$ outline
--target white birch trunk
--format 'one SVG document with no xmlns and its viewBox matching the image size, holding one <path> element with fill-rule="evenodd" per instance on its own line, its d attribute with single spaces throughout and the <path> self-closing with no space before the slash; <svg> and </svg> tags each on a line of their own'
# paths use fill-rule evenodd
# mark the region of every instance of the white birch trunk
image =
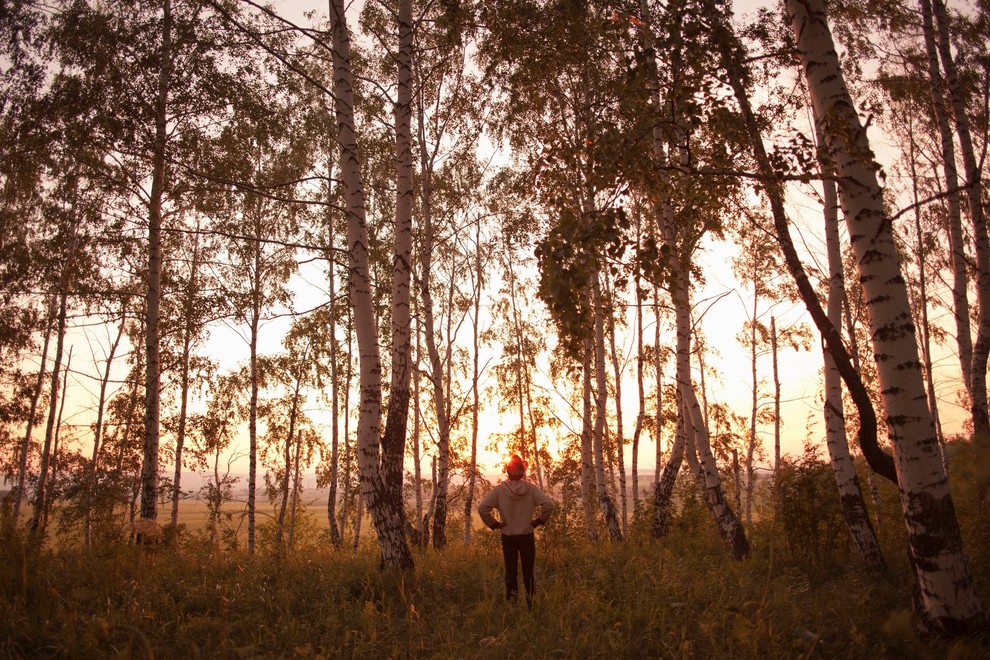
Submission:
<svg viewBox="0 0 990 660">
<path fill-rule="evenodd" d="M 686 439 L 684 427 L 680 415 L 678 415 L 678 422 L 673 443 L 670 449 L 670 458 L 664 465 L 662 472 L 656 481 L 654 491 L 654 513 L 652 522 L 651 533 L 654 538 L 662 538 L 668 532 L 671 515 L 671 500 L 676 478 L 683 460 L 685 449 Z"/>
<path fill-rule="evenodd" d="M 290 551 L 294 546 L 296 518 L 298 506 L 298 498 L 300 490 L 300 457 L 303 438 L 303 433 L 301 429 L 297 435 L 293 463 L 293 475 L 287 541 L 287 547 Z"/>
<path fill-rule="evenodd" d="M 947 13 L 943 0 L 931 0 L 936 30 L 936 43 L 943 68 L 965 172 L 965 187 L 973 230 L 976 272 L 976 293 L 979 308 L 977 318 L 978 324 L 976 340 L 973 346 L 972 365 L 970 372 L 971 400 L 974 431 L 978 433 L 990 433 L 990 416 L 988 412 L 987 387 L 987 366 L 990 355 L 990 238 L 986 221 L 981 177 L 983 156 L 977 158 L 970 129 L 970 123 L 966 113 L 965 102 L 955 61 L 952 54 Z M 923 5 L 929 0 L 921 0 Z"/>
<path fill-rule="evenodd" d="M 65 408 L 68 376 L 71 370 L 71 361 L 74 347 L 70 346 L 65 366 L 63 370 L 59 407 L 51 450 L 51 474 L 50 478 L 52 487 L 48 492 L 42 512 L 42 520 L 39 532 L 39 537 L 43 538 L 47 528 L 49 516 L 53 508 L 55 500 L 55 487 L 58 482 L 58 474 L 61 464 L 59 459 L 61 445 L 60 441 L 62 425 Z"/>
<path fill-rule="evenodd" d="M 930 328 L 928 312 L 929 302 L 927 275 L 928 260 L 922 226 L 920 197 L 918 187 L 918 174 L 916 170 L 916 143 L 911 135 L 909 160 L 911 175 L 913 199 L 915 210 L 914 214 L 916 237 L 916 248 L 915 253 L 918 266 L 918 299 L 913 307 L 919 316 L 921 336 L 919 339 L 929 407 L 942 457 L 943 467 L 948 476 L 948 454 L 940 420 L 937 395 L 935 390 Z"/>
<path fill-rule="evenodd" d="M 255 217 L 254 260 L 251 276 L 251 312 L 249 336 L 249 367 L 250 383 L 248 431 L 249 435 L 249 465 L 247 503 L 248 528 L 247 533 L 247 548 L 249 555 L 254 555 L 256 544 L 256 502 L 257 480 L 257 425 L 259 392 L 258 337 L 260 329 L 261 299 L 261 238 L 260 219 Z"/>
<path fill-rule="evenodd" d="M 331 415 L 331 459 L 327 508 L 328 527 L 331 544 L 334 548 L 340 548 L 343 541 L 341 528 L 337 522 L 336 510 L 338 493 L 340 454 L 339 431 L 339 416 L 338 348 L 336 314 L 337 304 L 334 262 L 332 256 L 328 260 L 329 274 L 328 279 L 330 307 L 330 326 L 329 331 L 330 341 Z"/>
<path fill-rule="evenodd" d="M 874 569 L 882 570 L 885 564 L 879 543 L 869 517 L 853 460 L 848 448 L 843 407 L 841 378 L 831 354 L 828 350 L 823 350 L 825 399 L 824 404 L 824 416 L 826 431 L 826 443 L 845 521 L 858 550 L 864 561 Z M 837 329 L 841 324 L 842 303 L 845 290 L 838 222 L 838 205 L 834 181 L 825 179 L 823 183 L 824 218 L 827 258 L 830 277 L 827 304 L 827 315 Z"/>
<path fill-rule="evenodd" d="M 604 329 L 601 290 L 597 274 L 592 276 L 592 300 L 594 311 L 594 357 L 596 381 L 596 397 L 593 445 L 595 464 L 595 481 L 598 501 L 603 513 L 611 541 L 621 541 L 623 537 L 615 506 L 606 486 L 605 473 L 605 461 L 603 449 L 608 396 L 605 364 Z"/>
<path fill-rule="evenodd" d="M 898 477 L 903 511 L 909 538 L 910 555 L 918 581 L 917 599 L 923 622 L 938 631 L 953 634 L 980 629 L 986 625 L 986 613 L 973 587 L 931 417 L 928 411 L 908 299 L 890 220 L 886 215 L 867 136 L 845 84 L 821 0 L 787 0 L 786 8 L 796 39 L 797 49 L 828 151 L 839 179 L 839 193 L 867 304 L 873 345 Z"/>
<path fill-rule="evenodd" d="M 288 423 L 288 428 L 286 433 L 284 459 L 284 470 L 281 488 L 281 499 L 276 523 L 275 550 L 276 556 L 281 556 L 283 548 L 283 540 L 287 510 L 290 496 L 293 448 L 293 440 L 299 443 L 302 438 L 296 438 L 296 425 L 298 416 L 300 395 L 302 380 L 302 375 L 308 355 L 308 344 L 297 368 Z"/>
<path fill-rule="evenodd" d="M 760 275 L 754 271 L 752 280 L 754 285 L 752 308 L 750 319 L 750 359 L 751 381 L 751 406 L 750 431 L 746 449 L 745 467 L 746 471 L 746 493 L 745 508 L 743 513 L 746 526 L 752 526 L 752 509 L 755 484 L 754 456 L 757 439 L 757 422 L 759 387 L 757 364 L 757 327 L 759 292 L 757 279 Z"/>
<path fill-rule="evenodd" d="M 437 421 L 437 462 L 436 487 L 434 491 L 435 512 L 432 518 L 433 531 L 431 535 L 434 547 L 438 549 L 446 546 L 447 496 L 450 460 L 450 428 L 444 370 L 437 343 L 437 331 L 431 287 L 434 243 L 434 232 L 432 208 L 432 181 L 433 163 L 429 161 L 425 147 L 426 140 L 424 111 L 420 102 L 418 117 L 421 147 L 422 205 L 422 234 L 420 292 L 423 308 L 423 330 L 430 367 L 429 376 Z"/>
<path fill-rule="evenodd" d="M 376 525 L 384 567 L 410 569 L 415 565 L 405 537 L 404 512 L 401 507 L 401 468 L 402 452 L 398 454 L 398 484 L 386 479 L 394 473 L 395 466 L 390 466 L 384 480 L 379 468 L 381 420 L 381 362 L 370 272 L 365 204 L 354 119 L 354 100 L 350 59 L 350 37 L 346 21 L 343 0 L 331 0 L 330 11 L 333 52 L 335 106 L 340 154 L 340 169 L 347 200 L 347 235 L 349 259 L 349 289 L 359 350 L 360 368 L 360 398 L 357 446 L 363 496 Z"/>
<path fill-rule="evenodd" d="M 685 387 L 683 391 L 684 412 L 690 415 L 690 421 L 693 433 L 689 430 L 688 442 L 693 440 L 701 472 L 701 477 L 705 490 L 706 500 L 717 525 L 721 537 L 729 547 L 735 560 L 744 559 L 750 553 L 750 546 L 740 521 L 726 501 L 716 462 L 710 448 L 709 433 L 693 387 Z"/>
<path fill-rule="evenodd" d="M 162 257 L 161 241 L 162 207 L 166 162 L 167 120 L 167 108 L 171 69 L 171 1 L 164 0 L 163 11 L 161 57 L 155 113 L 155 132 L 151 194 L 149 202 L 148 257 L 146 324 L 146 403 L 143 460 L 141 476 L 141 492 L 140 517 L 154 522 L 157 518 L 160 418 L 160 320 Z"/>
<path fill-rule="evenodd" d="M 933 112 L 938 126 L 943 174 L 945 181 L 947 220 L 952 272 L 953 312 L 956 325 L 956 340 L 959 360 L 964 384 L 968 395 L 972 398 L 972 373 L 973 349 L 968 292 L 968 267 L 962 225 L 958 175 L 953 135 L 945 104 L 947 97 L 941 74 L 931 4 L 930 0 L 921 0 L 922 25 L 927 59 L 929 84 L 931 91 Z"/>
<path fill-rule="evenodd" d="M 477 450 L 479 426 L 480 393 L 479 389 L 480 367 L 479 327 L 480 319 L 480 302 L 484 279 L 481 254 L 481 222 L 479 217 L 477 222 L 475 244 L 473 319 L 472 328 L 472 408 L 470 457 L 467 488 L 464 511 L 464 542 L 466 546 L 470 544 L 472 527 L 474 494 L 476 486 L 477 468 Z"/>
<path fill-rule="evenodd" d="M 622 531 L 624 535 L 628 533 L 628 509 L 627 482 L 624 455 L 624 442 L 622 406 L 621 402 L 622 398 L 621 380 L 623 375 L 620 365 L 620 359 L 616 339 L 616 325 L 614 315 L 614 310 L 609 310 L 608 328 L 610 355 L 613 370 L 616 425 L 615 439 L 619 488 Z M 611 300 L 615 299 L 613 290 Z"/>
<path fill-rule="evenodd" d="M 778 353 L 778 341 L 775 320 L 771 315 L 771 340 L 772 368 L 774 387 L 774 459 L 773 468 L 775 473 L 779 465 L 781 454 L 781 386 L 779 374 Z"/>
<path fill-rule="evenodd" d="M 593 437 L 594 433 L 591 408 L 592 404 L 592 396 L 591 373 L 593 356 L 590 340 L 586 339 L 584 343 L 584 356 L 582 376 L 582 399 L 583 417 L 581 441 L 581 493 L 587 538 L 593 541 L 598 539 L 598 533 L 595 520 L 595 510 L 593 478 Z"/>
<path fill-rule="evenodd" d="M 642 294 L 640 270 L 637 266 L 634 281 L 636 308 L 636 337 L 637 345 L 636 374 L 638 398 L 638 410 L 631 443 L 631 475 L 632 507 L 634 520 L 639 508 L 640 497 L 638 472 L 639 468 L 639 444 L 646 416 L 646 398 L 644 376 L 643 310 L 643 294 Z M 637 241 L 637 263 L 639 263 L 639 257 L 641 233 L 641 213 L 637 208 L 636 213 Z"/>
<path fill-rule="evenodd" d="M 661 480 L 661 471 L 664 464 L 662 446 L 663 408 L 663 381 L 663 362 L 660 349 L 661 334 L 660 329 L 660 314 L 659 287 L 654 285 L 653 289 L 654 299 L 654 349 L 655 365 L 656 413 L 655 418 L 656 424 L 654 482 L 655 487 Z M 677 456 L 678 466 L 682 458 Z M 672 450 L 670 458 L 675 458 Z"/>
</svg>

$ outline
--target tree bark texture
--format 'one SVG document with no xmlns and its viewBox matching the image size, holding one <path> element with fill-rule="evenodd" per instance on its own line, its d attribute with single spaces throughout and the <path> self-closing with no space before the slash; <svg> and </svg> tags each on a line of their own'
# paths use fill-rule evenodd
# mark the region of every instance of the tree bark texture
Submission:
<svg viewBox="0 0 990 660">
<path fill-rule="evenodd" d="M 160 320 L 162 261 L 161 235 L 166 159 L 168 97 L 171 80 L 171 45 L 172 35 L 171 0 L 164 0 L 158 86 L 155 110 L 155 133 L 153 155 L 152 182 L 149 204 L 148 257 L 146 324 L 145 430 L 141 479 L 140 517 L 144 519 L 156 521 L 159 477 L 160 403 Z"/>
<path fill-rule="evenodd" d="M 918 582 L 918 602 L 923 623 L 949 635 L 981 630 L 986 624 L 986 612 L 977 596 L 962 547 L 962 542 L 926 398 L 913 324 L 890 219 L 886 216 L 874 161 L 866 133 L 844 81 L 822 0 L 787 0 L 786 8 L 827 151 L 838 177 L 839 194 L 868 309 L 872 341 L 895 461 L 903 511 L 908 533 L 910 555 Z"/>
<path fill-rule="evenodd" d="M 960 82 L 957 67 L 951 49 L 947 11 L 943 0 L 921 0 L 923 14 L 925 4 L 930 1 L 935 21 L 935 39 L 945 76 L 945 80 L 963 161 L 965 176 L 964 186 L 969 204 L 970 216 L 973 225 L 976 273 L 976 293 L 978 305 L 976 341 L 973 346 L 970 388 L 974 432 L 979 433 L 990 433 L 990 416 L 988 412 L 987 387 L 987 367 L 990 354 L 990 238 L 986 221 L 981 178 L 982 155 L 978 160 L 975 151 L 966 109 L 964 94 Z"/>
<path fill-rule="evenodd" d="M 877 424 L 872 402 L 836 327 L 829 320 L 809 279 L 792 241 L 784 204 L 784 194 L 780 183 L 774 179 L 774 171 L 763 143 L 763 138 L 750 103 L 744 83 L 740 57 L 744 55 L 737 50 L 736 40 L 724 26 L 717 22 L 716 28 L 722 31 L 723 62 L 746 125 L 757 166 L 764 177 L 762 187 L 768 198 L 778 240 L 788 269 L 795 281 L 799 294 L 822 337 L 857 408 L 860 423 L 857 438 L 865 459 L 875 472 L 896 484 L 897 476 L 893 458 L 879 447 L 877 440 Z"/>
<path fill-rule="evenodd" d="M 360 370 L 359 388 L 360 396 L 357 445 L 363 497 L 372 516 L 378 535 L 384 567 L 412 570 L 414 561 L 405 537 L 401 487 L 402 455 L 395 446 L 379 447 L 381 423 L 381 364 L 369 261 L 368 232 L 357 139 L 354 120 L 354 101 L 350 55 L 350 37 L 347 26 L 343 0 L 330 0 L 330 11 L 334 74 L 335 108 L 340 154 L 340 172 L 346 192 L 348 253 L 349 257 L 349 289 L 359 350 Z M 384 465 L 379 465 L 380 453 L 384 454 Z M 398 460 L 398 465 L 385 462 Z"/>
<path fill-rule="evenodd" d="M 594 358 L 596 382 L 596 397 L 593 445 L 595 464 L 595 481 L 598 501 L 603 513 L 610 539 L 614 541 L 621 541 L 623 537 L 621 528 L 614 502 L 607 489 L 605 478 L 605 459 L 603 450 L 608 396 L 606 376 L 604 328 L 601 289 L 597 273 L 591 283 L 591 292 L 594 312 Z"/>
<path fill-rule="evenodd" d="M 948 100 L 939 62 L 939 55 L 930 0 L 920 0 L 922 24 L 934 116 L 938 127 L 942 169 L 945 182 L 947 222 L 952 272 L 953 311 L 956 327 L 957 350 L 965 388 L 972 401 L 972 375 L 973 349 L 968 292 L 968 267 L 962 223 L 958 173 L 950 116 L 951 111 L 947 106 Z"/>
<path fill-rule="evenodd" d="M 594 431 L 592 417 L 592 382 L 591 373 L 593 361 L 593 353 L 590 339 L 586 339 L 584 343 L 584 357 L 582 375 L 582 411 L 581 460 L 581 492 L 585 523 L 586 533 L 589 540 L 597 540 L 598 534 L 595 518 L 593 440 Z"/>
<path fill-rule="evenodd" d="M 874 528 L 871 523 L 854 463 L 849 451 L 845 429 L 841 380 L 832 355 L 828 350 L 823 350 L 825 399 L 824 404 L 824 416 L 826 431 L 826 443 L 845 521 L 858 550 L 864 561 L 876 570 L 884 570 L 885 563 Z M 830 277 L 827 304 L 828 317 L 836 328 L 841 324 L 842 303 L 845 289 L 838 221 L 838 203 L 834 180 L 823 179 L 824 221 L 827 256 Z"/>
</svg>

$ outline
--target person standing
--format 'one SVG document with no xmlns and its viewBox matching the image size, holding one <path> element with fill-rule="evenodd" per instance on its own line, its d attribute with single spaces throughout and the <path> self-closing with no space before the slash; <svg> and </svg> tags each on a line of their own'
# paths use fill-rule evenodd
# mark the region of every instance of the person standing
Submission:
<svg viewBox="0 0 990 660">
<path fill-rule="evenodd" d="M 518 596 L 518 566 L 521 560 L 527 604 L 531 608 L 535 589 L 534 568 L 536 551 L 534 529 L 546 523 L 555 505 L 542 489 L 524 479 L 527 465 L 518 455 L 513 454 L 504 468 L 509 479 L 500 483 L 488 492 L 478 505 L 478 512 L 484 524 L 493 530 L 500 530 L 505 569 L 506 599 L 514 602 Z M 498 519 L 492 514 L 496 509 L 500 515 Z M 539 515 L 533 515 L 539 507 Z"/>
</svg>

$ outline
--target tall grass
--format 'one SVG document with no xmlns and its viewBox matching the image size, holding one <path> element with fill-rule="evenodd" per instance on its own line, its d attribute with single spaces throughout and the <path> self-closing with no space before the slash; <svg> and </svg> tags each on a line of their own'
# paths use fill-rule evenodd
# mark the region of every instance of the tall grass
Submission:
<svg viewBox="0 0 990 660">
<path fill-rule="evenodd" d="M 110 546 L 31 553 L 18 538 L 8 538 L 0 551 L 0 651 L 4 657 L 168 657 L 183 658 L 562 657 L 751 658 L 760 657 L 976 657 L 989 651 L 978 639 L 956 642 L 918 639 L 910 623 L 910 578 L 907 567 L 895 562 L 888 576 L 866 574 L 851 557 L 813 568 L 781 558 L 773 544 L 756 542 L 752 558 L 732 563 L 711 529 L 675 529 L 663 544 L 637 538 L 621 545 L 596 544 L 542 537 L 538 545 L 537 595 L 533 608 L 504 601 L 500 556 L 491 536 L 470 549 L 455 545 L 442 552 L 419 551 L 415 573 L 395 574 L 380 571 L 375 550 L 334 553 L 320 548 L 279 560 L 233 553 L 213 553 L 191 535 L 160 547 Z"/>
<path fill-rule="evenodd" d="M 660 542 L 649 539 L 649 511 L 640 512 L 625 544 L 589 543 L 554 520 L 538 534 L 537 595 L 533 607 L 505 601 L 498 535 L 479 531 L 471 548 L 455 544 L 442 551 L 417 549 L 414 573 L 382 572 L 373 543 L 357 551 L 334 551 L 322 541 L 318 522 L 303 522 L 295 550 L 277 559 L 262 533 L 258 556 L 218 548 L 200 531 L 175 530 L 158 547 L 107 543 L 86 549 L 64 543 L 32 549 L 20 534 L 0 530 L 0 658 L 394 658 L 990 658 L 988 639 L 920 639 L 911 621 L 912 580 L 895 489 L 888 485 L 883 491 L 881 540 L 889 567 L 883 575 L 864 570 L 845 535 L 819 533 L 834 528 L 837 507 L 826 505 L 827 488 L 813 502 L 821 529 L 792 524 L 764 509 L 749 533 L 754 552 L 745 561 L 732 562 L 703 505 L 685 489 L 668 536 Z M 987 447 L 975 442 L 954 458 L 954 496 L 978 592 L 990 597 L 990 549 Z M 821 466 L 808 463 L 798 477 L 820 480 Z"/>
</svg>

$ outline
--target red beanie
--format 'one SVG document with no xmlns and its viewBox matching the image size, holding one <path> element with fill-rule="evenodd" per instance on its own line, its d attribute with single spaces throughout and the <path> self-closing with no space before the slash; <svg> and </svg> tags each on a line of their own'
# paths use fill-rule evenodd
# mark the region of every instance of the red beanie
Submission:
<svg viewBox="0 0 990 660">
<path fill-rule="evenodd" d="M 506 472 L 510 479 L 520 479 L 525 476 L 527 465 L 518 455 L 513 454 L 510 458 L 505 467 Z"/>
</svg>

